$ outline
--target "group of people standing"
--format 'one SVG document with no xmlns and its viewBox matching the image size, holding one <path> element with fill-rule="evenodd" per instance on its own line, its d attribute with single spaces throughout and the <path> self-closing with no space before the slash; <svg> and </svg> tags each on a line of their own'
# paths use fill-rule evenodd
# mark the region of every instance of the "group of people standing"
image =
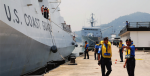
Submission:
<svg viewBox="0 0 150 76">
<path fill-rule="evenodd" d="M 44 5 L 42 5 L 41 10 L 42 15 L 44 15 L 44 18 L 49 19 L 49 10 L 46 6 L 44 9 Z"/>
<path fill-rule="evenodd" d="M 98 57 L 98 60 L 98 65 L 101 66 L 102 76 L 109 76 L 112 70 L 111 66 L 112 64 L 112 58 L 111 60 L 112 55 L 111 42 L 108 41 L 108 37 L 105 37 L 100 43 L 96 42 L 95 49 L 95 54 L 94 52 L 95 56 L 95 61 Z M 123 62 L 123 51 L 126 47 L 126 53 L 125 58 L 126 60 L 123 66 L 125 68 L 126 66 L 127 70 L 129 76 L 134 76 L 135 62 L 135 45 L 133 45 L 133 41 L 132 43 L 131 39 L 127 39 L 126 41 L 126 45 L 128 46 L 125 46 L 122 42 L 122 40 L 120 40 L 119 46 L 119 50 L 121 61 L 119 62 Z M 85 43 L 85 58 L 83 59 L 86 59 L 86 53 L 88 57 L 89 60 L 88 50 L 88 46 L 89 46 L 86 40 Z M 105 65 L 107 69 L 107 70 L 106 74 L 105 72 Z M 97 58 L 96 55 L 97 53 L 98 55 L 98 56 Z"/>
</svg>

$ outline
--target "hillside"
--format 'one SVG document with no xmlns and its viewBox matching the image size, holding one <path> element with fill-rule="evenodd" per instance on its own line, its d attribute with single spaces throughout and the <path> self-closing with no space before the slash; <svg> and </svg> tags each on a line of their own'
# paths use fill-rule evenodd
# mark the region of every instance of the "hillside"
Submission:
<svg viewBox="0 0 150 76">
<path fill-rule="evenodd" d="M 112 26 L 114 27 L 112 28 L 110 28 L 104 31 L 102 31 L 102 36 L 105 37 L 110 37 L 111 34 L 115 32 L 115 34 L 117 34 L 118 35 L 121 29 L 125 26 L 125 22 L 127 21 L 132 22 L 150 22 L 150 14 L 147 13 L 138 12 L 128 15 L 122 16 L 118 18 L 107 24 L 104 24 L 96 27 L 100 27 L 102 30 L 107 27 Z M 81 31 L 76 31 L 74 31 L 79 33 L 77 33 L 79 37 L 77 37 L 81 39 Z"/>
<path fill-rule="evenodd" d="M 109 37 L 111 33 L 112 35 L 112 29 L 113 29 L 113 33 L 115 30 L 115 34 L 117 34 L 118 35 L 121 29 L 125 26 L 125 22 L 127 21 L 132 22 L 150 22 L 150 14 L 146 13 L 137 12 L 135 13 L 128 15 L 120 17 L 107 24 L 106 24 L 99 26 L 100 28 L 104 29 L 105 27 L 103 26 L 112 26 L 114 27 L 109 29 L 106 29 L 108 30 L 103 32 L 103 37 L 108 36 Z"/>
</svg>

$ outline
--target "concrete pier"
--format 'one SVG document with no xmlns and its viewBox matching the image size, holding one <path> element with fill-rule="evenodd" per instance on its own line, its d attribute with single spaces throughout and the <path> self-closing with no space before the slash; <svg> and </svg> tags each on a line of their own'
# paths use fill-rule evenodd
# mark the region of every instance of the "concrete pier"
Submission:
<svg viewBox="0 0 150 76">
<path fill-rule="evenodd" d="M 46 74 L 43 75 L 46 76 L 101 76 L 101 69 L 99 65 L 97 63 L 99 62 L 96 60 L 94 60 L 94 52 L 90 51 L 89 54 L 89 59 L 83 59 L 83 56 L 77 57 L 76 60 L 77 65 L 68 65 L 68 63 L 66 63 L 53 70 Z M 137 50 L 135 54 L 136 56 L 136 63 L 135 72 L 135 76 L 149 76 L 150 74 L 150 52 L 138 51 Z M 123 68 L 123 66 L 124 62 L 120 62 L 120 57 L 118 52 L 118 48 L 116 46 L 112 46 L 112 53 L 113 51 L 112 60 L 112 71 L 110 75 L 111 76 L 128 76 L 126 68 Z M 124 55 L 125 57 L 125 53 L 124 51 Z M 117 58 L 117 62 L 116 60 Z M 115 63 L 116 61 L 116 65 Z M 125 62 L 125 59 L 124 60 Z"/>
</svg>

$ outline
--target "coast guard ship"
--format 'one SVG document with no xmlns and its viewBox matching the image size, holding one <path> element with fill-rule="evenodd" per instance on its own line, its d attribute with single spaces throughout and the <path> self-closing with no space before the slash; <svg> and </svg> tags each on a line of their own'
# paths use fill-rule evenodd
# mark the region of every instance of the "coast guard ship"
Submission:
<svg viewBox="0 0 150 76">
<path fill-rule="evenodd" d="M 0 0 L 0 76 L 18 76 L 31 72 L 35 71 L 40 68 L 45 66 L 49 61 L 54 61 L 61 60 L 62 58 L 67 56 L 71 54 L 75 47 L 73 43 L 75 43 L 72 35 L 70 25 L 66 25 L 66 24 L 63 19 L 64 18 L 60 16 L 60 9 L 59 7 L 60 1 L 54 0 Z M 49 8 L 49 19 L 44 18 L 41 12 L 41 6 L 43 5 Z"/>
</svg>

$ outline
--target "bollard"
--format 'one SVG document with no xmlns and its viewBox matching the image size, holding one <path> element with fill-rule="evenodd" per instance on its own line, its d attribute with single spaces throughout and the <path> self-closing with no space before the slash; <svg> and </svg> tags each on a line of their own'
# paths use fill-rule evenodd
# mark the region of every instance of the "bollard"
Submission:
<svg viewBox="0 0 150 76">
<path fill-rule="evenodd" d="M 83 54 L 83 52 L 79 52 L 79 56 Z"/>
<path fill-rule="evenodd" d="M 75 61 L 76 57 L 71 57 L 70 63 L 75 63 Z"/>
<path fill-rule="evenodd" d="M 76 57 L 72 56 L 74 57 L 70 57 L 70 63 L 67 65 L 77 65 L 77 63 L 75 63 L 75 61 Z"/>
<path fill-rule="evenodd" d="M 68 60 L 69 62 L 71 57 L 76 57 L 74 53 L 70 53 L 72 54 L 68 57 Z"/>
</svg>

